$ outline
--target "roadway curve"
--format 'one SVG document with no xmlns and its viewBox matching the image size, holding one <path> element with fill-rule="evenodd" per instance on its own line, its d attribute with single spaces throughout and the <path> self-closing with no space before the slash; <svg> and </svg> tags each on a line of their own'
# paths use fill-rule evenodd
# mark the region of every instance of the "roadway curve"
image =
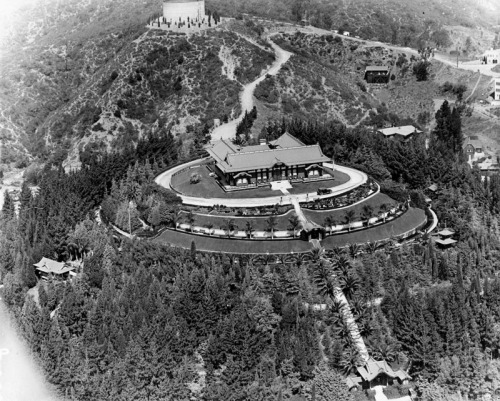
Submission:
<svg viewBox="0 0 500 401">
<path fill-rule="evenodd" d="M 213 143 L 222 139 L 229 140 L 235 137 L 237 125 L 241 122 L 244 117 L 246 111 L 250 112 L 254 106 L 253 97 L 257 85 L 265 79 L 267 75 L 276 75 L 282 67 L 289 59 L 293 53 L 284 50 L 274 43 L 272 40 L 268 39 L 268 41 L 274 50 L 276 55 L 276 60 L 270 68 L 256 80 L 244 86 L 244 88 L 240 96 L 240 100 L 242 112 L 238 118 L 220 126 L 214 129 L 211 134 Z"/>
<path fill-rule="evenodd" d="M 336 165 L 334 170 L 347 174 L 350 178 L 348 182 L 331 188 L 333 193 L 326 195 L 318 196 L 316 192 L 299 194 L 283 195 L 281 192 L 278 196 L 263 198 L 243 198 L 239 199 L 217 198 L 210 198 L 187 196 L 178 193 L 184 204 L 210 207 L 216 205 L 222 205 L 239 208 L 273 205 L 280 203 L 284 205 L 289 205 L 294 203 L 294 198 L 299 202 L 311 201 L 317 199 L 329 198 L 333 196 L 337 196 L 352 190 L 367 182 L 368 178 L 366 174 L 360 171 L 344 166 Z M 160 185 L 168 189 L 172 189 L 171 184 L 172 177 L 175 173 L 200 163 L 199 159 L 176 167 L 165 172 L 156 177 L 155 182 Z M 325 163 L 325 167 L 330 168 L 334 167 L 332 164 Z"/>
</svg>

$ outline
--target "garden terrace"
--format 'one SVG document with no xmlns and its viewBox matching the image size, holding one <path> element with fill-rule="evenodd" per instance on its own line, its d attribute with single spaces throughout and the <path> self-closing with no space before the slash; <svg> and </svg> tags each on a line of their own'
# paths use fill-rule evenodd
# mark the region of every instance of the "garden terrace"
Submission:
<svg viewBox="0 0 500 401">
<path fill-rule="evenodd" d="M 384 224 L 363 230 L 329 236 L 322 241 L 322 245 L 327 249 L 345 246 L 349 244 L 362 244 L 370 242 L 384 242 L 395 238 L 400 239 L 405 239 L 415 234 L 427 225 L 427 217 L 422 209 L 411 208 L 400 217 Z"/>
<path fill-rule="evenodd" d="M 167 243 L 175 247 L 189 249 L 193 240 L 195 243 L 196 249 L 201 251 L 243 254 L 264 254 L 268 253 L 272 254 L 295 253 L 299 253 L 311 251 L 313 247 L 311 243 L 296 239 L 273 241 L 263 241 L 221 238 L 198 235 L 180 231 L 166 230 L 160 236 L 152 241 L 162 243 Z"/>
</svg>

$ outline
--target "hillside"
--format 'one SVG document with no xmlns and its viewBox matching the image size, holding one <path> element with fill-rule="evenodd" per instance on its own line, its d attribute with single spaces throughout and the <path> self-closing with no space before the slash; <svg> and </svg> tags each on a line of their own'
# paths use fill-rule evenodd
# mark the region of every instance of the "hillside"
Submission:
<svg viewBox="0 0 500 401">
<path fill-rule="evenodd" d="M 264 0 L 234 0 L 230 2 L 225 0 L 210 0 L 209 2 L 214 8 L 227 15 L 236 16 L 246 13 L 272 19 L 281 19 L 291 21 L 300 21 L 304 19 L 315 26 L 327 29 L 343 29 L 367 39 L 377 38 L 379 40 L 404 45 L 415 44 L 420 40 L 427 40 L 443 26 L 460 26 L 478 29 L 491 29 L 494 24 L 498 25 L 497 17 L 500 12 L 500 4 L 494 0 L 381 0 L 278 0 L 271 2 Z"/>
<path fill-rule="evenodd" d="M 40 5 L 22 10 L 18 17 L 33 21 L 7 33 L 2 58 L 3 73 L 0 82 L 0 117 L 1 137 L 4 143 L 3 163 L 17 162 L 19 166 L 25 164 L 20 155 L 26 154 L 46 158 L 57 149 L 65 153 L 93 141 L 95 148 L 119 147 L 137 139 L 155 124 L 177 132 L 195 131 L 206 124 L 211 125 L 214 118 L 224 119 L 239 112 L 238 95 L 243 84 L 255 78 L 265 66 L 273 62 L 273 54 L 253 45 L 236 34 L 216 29 L 189 38 L 147 28 L 146 23 L 149 17 L 162 8 L 156 1 L 144 2 L 140 8 L 135 1 L 118 2 L 111 0 L 103 2 L 49 2 L 43 9 Z"/>
</svg>

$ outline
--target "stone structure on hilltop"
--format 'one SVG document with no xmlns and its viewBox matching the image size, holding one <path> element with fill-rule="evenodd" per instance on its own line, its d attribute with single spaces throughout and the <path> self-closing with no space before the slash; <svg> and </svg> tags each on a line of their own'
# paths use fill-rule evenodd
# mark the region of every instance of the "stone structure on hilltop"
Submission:
<svg viewBox="0 0 500 401">
<path fill-rule="evenodd" d="M 205 17 L 205 0 L 163 0 L 163 17 L 166 23 L 176 24 L 183 23 L 200 23 Z"/>
</svg>

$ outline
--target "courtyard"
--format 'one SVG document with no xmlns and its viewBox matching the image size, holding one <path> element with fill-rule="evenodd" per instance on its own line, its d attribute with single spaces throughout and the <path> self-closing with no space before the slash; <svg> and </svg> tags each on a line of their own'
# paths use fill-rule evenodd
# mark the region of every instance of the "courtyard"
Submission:
<svg viewBox="0 0 500 401">
<path fill-rule="evenodd" d="M 176 173 L 172 175 L 171 183 L 170 184 L 172 189 L 182 195 L 193 197 L 207 198 L 234 199 L 257 198 L 280 197 L 288 194 L 278 190 L 273 191 L 270 184 L 255 188 L 243 189 L 229 192 L 224 190 L 218 183 L 215 176 L 211 176 L 211 172 L 208 168 L 209 163 L 205 160 L 200 162 Z M 285 190 L 292 194 L 315 194 L 319 188 L 333 188 L 349 182 L 351 176 L 341 171 L 334 171 L 334 179 L 326 179 L 322 180 L 290 183 L 292 188 Z M 195 183 L 191 183 L 191 178 L 193 174 L 197 174 L 199 178 L 199 182 Z"/>
</svg>

